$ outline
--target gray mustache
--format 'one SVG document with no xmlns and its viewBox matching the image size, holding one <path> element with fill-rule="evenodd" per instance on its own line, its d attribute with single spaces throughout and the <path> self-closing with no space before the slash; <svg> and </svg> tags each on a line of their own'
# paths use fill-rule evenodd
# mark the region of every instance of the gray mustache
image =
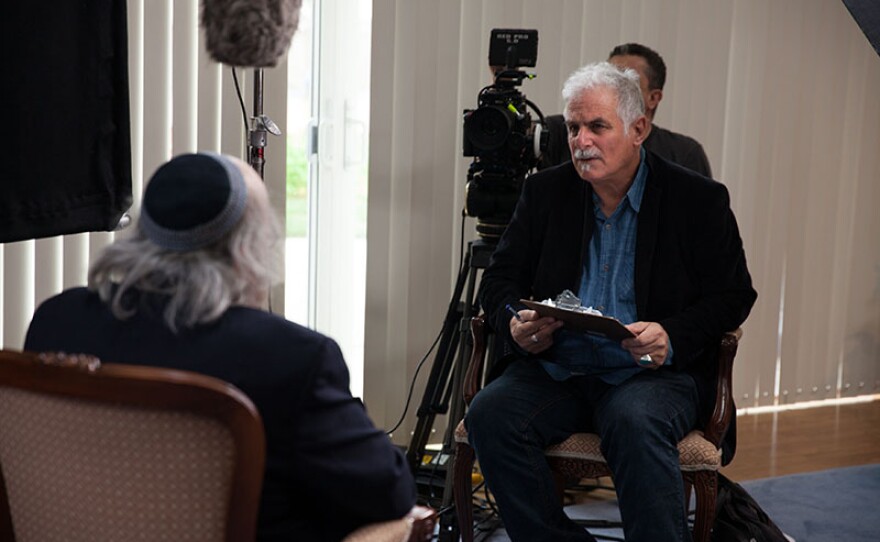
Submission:
<svg viewBox="0 0 880 542">
<path fill-rule="evenodd" d="M 573 156 L 576 159 L 584 159 L 599 158 L 600 154 L 598 150 L 594 148 L 590 149 L 575 149 Z"/>
</svg>

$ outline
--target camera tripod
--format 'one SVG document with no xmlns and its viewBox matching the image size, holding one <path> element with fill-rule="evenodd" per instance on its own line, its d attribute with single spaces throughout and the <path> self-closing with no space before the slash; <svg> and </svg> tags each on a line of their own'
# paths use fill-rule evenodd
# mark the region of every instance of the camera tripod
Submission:
<svg viewBox="0 0 880 542">
<path fill-rule="evenodd" d="M 442 496 L 438 502 L 430 502 L 439 509 L 446 509 L 452 504 L 452 468 L 454 453 L 454 429 L 464 416 L 465 405 L 461 393 L 472 344 L 470 333 L 470 319 L 479 312 L 476 299 L 478 270 L 485 269 L 496 243 L 479 239 L 469 242 L 455 286 L 454 292 L 445 317 L 439 345 L 421 403 L 417 411 L 417 421 L 406 457 L 420 490 L 424 489 L 428 501 L 437 501 L 433 491 L 440 485 L 433 483 L 443 475 Z M 448 412 L 448 419 L 441 451 L 424 464 L 425 450 L 437 414 L 443 414 Z M 446 513 L 440 517 L 439 541 L 458 540 L 458 527 L 453 513 Z"/>
</svg>

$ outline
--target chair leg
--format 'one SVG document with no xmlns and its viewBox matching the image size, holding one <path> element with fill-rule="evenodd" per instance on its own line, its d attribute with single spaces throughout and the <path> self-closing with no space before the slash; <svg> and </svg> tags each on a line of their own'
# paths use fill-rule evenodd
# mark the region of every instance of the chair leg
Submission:
<svg viewBox="0 0 880 542">
<path fill-rule="evenodd" d="M 692 490 L 692 484 L 686 477 L 684 481 L 685 505 L 687 507 L 689 507 L 691 498 Z"/>
<path fill-rule="evenodd" d="M 713 471 L 702 471 L 694 473 L 694 487 L 696 494 L 696 510 L 693 537 L 694 542 L 710 542 L 711 529 L 715 518 L 715 514 L 717 491 L 717 474 Z"/>
<path fill-rule="evenodd" d="M 554 470 L 552 472 L 553 476 L 556 495 L 561 505 L 565 506 L 565 491 L 567 480 L 565 476 Z"/>
<path fill-rule="evenodd" d="M 475 454 L 473 448 L 466 444 L 457 443 L 453 469 L 453 495 L 457 520 L 462 542 L 473 542 L 474 535 L 473 530 L 472 472 L 475 459 Z"/>
</svg>

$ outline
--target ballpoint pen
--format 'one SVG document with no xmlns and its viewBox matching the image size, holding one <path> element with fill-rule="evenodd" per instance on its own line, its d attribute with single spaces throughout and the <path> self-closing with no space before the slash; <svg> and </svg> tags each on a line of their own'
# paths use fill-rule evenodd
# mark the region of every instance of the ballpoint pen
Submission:
<svg viewBox="0 0 880 542">
<path fill-rule="evenodd" d="M 507 304 L 506 307 L 507 310 L 512 313 L 512 314 L 518 321 L 523 322 L 522 318 L 516 310 L 509 304 Z"/>
</svg>

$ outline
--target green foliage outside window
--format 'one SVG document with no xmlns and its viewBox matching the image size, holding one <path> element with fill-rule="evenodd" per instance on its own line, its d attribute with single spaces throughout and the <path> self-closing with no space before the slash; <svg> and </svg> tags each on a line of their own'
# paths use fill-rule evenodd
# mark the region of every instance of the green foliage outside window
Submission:
<svg viewBox="0 0 880 542">
<path fill-rule="evenodd" d="M 289 144 L 286 159 L 286 205 L 287 209 L 286 232 L 286 237 L 306 237 L 308 232 L 308 189 L 309 163 L 305 148 Z M 357 183 L 355 195 L 356 230 L 354 233 L 357 238 L 365 238 L 366 234 L 367 196 L 367 185 L 365 181 Z M 361 180 L 367 178 L 367 164 L 362 164 L 359 168 Z"/>
<path fill-rule="evenodd" d="M 308 160 L 305 148 L 288 143 L 286 162 L 286 204 L 287 208 L 286 231 L 286 237 L 303 237 L 307 236 L 308 214 Z"/>
</svg>

